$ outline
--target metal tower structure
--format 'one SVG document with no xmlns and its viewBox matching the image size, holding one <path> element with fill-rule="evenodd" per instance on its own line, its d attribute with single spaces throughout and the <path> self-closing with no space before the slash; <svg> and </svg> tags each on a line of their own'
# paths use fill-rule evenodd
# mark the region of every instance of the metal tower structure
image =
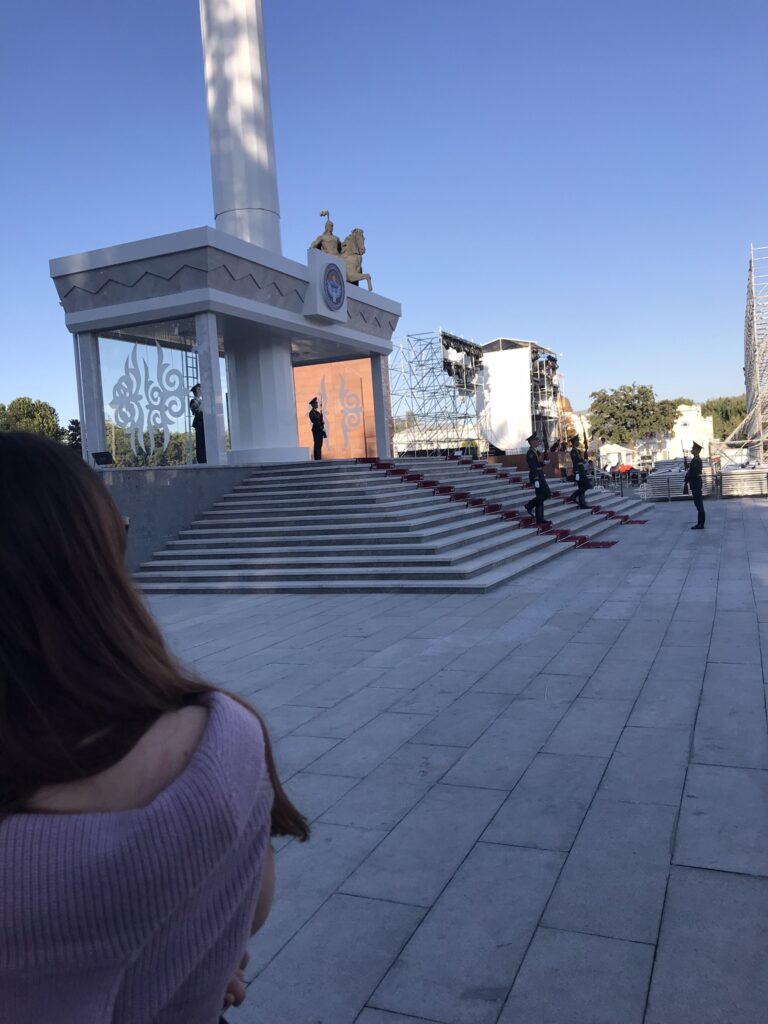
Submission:
<svg viewBox="0 0 768 1024">
<path fill-rule="evenodd" d="M 408 335 L 404 338 L 394 340 L 389 366 L 394 454 L 439 455 L 473 447 L 477 452 L 487 450 L 477 409 L 478 389 L 482 386 L 479 377 L 482 361 L 482 350 L 478 345 L 444 331 Z"/>
<path fill-rule="evenodd" d="M 750 461 L 762 464 L 768 460 L 768 248 L 751 245 L 750 250 L 744 336 L 744 370 L 747 414 L 721 445 L 722 449 L 739 448 L 748 450 Z"/>
<path fill-rule="evenodd" d="M 744 369 L 746 389 L 747 414 L 743 424 L 743 429 L 747 436 L 751 459 L 763 463 L 766 459 L 766 432 L 768 428 L 768 247 L 751 246 L 746 305 L 744 347 Z"/>
</svg>

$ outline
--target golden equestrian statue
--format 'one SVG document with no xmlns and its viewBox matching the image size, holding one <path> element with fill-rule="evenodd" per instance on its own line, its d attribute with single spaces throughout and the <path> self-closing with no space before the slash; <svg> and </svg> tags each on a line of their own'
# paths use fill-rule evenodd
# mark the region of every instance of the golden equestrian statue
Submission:
<svg viewBox="0 0 768 1024">
<path fill-rule="evenodd" d="M 329 210 L 322 210 L 319 215 L 326 218 L 324 232 L 310 244 L 309 249 L 318 249 L 329 255 L 340 257 L 346 263 L 346 279 L 348 283 L 358 285 L 360 281 L 366 281 L 370 290 L 372 290 L 371 276 L 362 270 L 362 258 L 365 253 L 365 241 L 363 229 L 354 228 L 342 242 L 334 233 L 334 224 L 329 218 Z"/>
</svg>

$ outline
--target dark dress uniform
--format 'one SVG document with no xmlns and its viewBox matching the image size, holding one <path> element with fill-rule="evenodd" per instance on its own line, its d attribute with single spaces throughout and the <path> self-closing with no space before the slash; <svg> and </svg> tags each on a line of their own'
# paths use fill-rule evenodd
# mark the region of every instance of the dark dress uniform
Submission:
<svg viewBox="0 0 768 1024">
<path fill-rule="evenodd" d="M 192 414 L 192 424 L 195 434 L 196 461 L 199 465 L 207 463 L 204 425 L 204 420 L 202 410 L 202 400 L 197 397 L 193 397 L 189 403 Z"/>
<path fill-rule="evenodd" d="M 544 522 L 544 502 L 552 495 L 543 470 L 539 454 L 531 444 L 526 453 L 526 460 L 529 471 L 529 481 L 534 489 L 534 496 L 525 506 L 528 513 L 535 516 L 536 521 L 539 525 Z"/>
<path fill-rule="evenodd" d="M 322 452 L 323 440 L 325 436 L 324 419 L 322 413 L 315 408 L 312 408 L 309 413 L 313 438 L 313 456 L 315 461 L 320 461 L 322 457 Z"/>
<path fill-rule="evenodd" d="M 577 489 L 571 497 L 577 500 L 580 508 L 584 509 L 588 508 L 585 498 L 585 493 L 590 488 L 585 462 L 578 447 L 576 441 L 574 441 L 570 452 Z"/>
<path fill-rule="evenodd" d="M 697 512 L 697 524 L 691 529 L 703 529 L 705 525 L 705 513 L 703 499 L 703 485 L 702 476 L 703 464 L 701 459 L 698 454 L 695 454 L 690 463 L 685 479 L 685 483 L 688 484 Z"/>
</svg>

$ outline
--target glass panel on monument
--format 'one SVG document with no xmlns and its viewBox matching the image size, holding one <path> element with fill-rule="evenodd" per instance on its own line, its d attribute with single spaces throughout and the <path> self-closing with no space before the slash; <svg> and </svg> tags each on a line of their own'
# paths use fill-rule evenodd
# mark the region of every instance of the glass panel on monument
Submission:
<svg viewBox="0 0 768 1024">
<path fill-rule="evenodd" d="M 126 327 L 100 332 L 99 343 L 107 445 L 117 467 L 147 467 L 192 464 L 195 460 L 195 441 L 190 404 L 193 386 L 199 382 L 198 360 L 195 342 L 195 325 L 193 317 Z"/>
</svg>

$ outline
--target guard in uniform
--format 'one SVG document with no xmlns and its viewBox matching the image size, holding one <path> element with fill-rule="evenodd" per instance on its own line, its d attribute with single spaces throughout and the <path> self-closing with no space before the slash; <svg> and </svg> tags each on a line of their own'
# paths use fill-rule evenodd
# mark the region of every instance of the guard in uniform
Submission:
<svg viewBox="0 0 768 1024">
<path fill-rule="evenodd" d="M 204 421 L 202 409 L 201 388 L 201 384 L 197 384 L 192 387 L 191 391 L 193 396 L 189 403 L 190 409 L 192 413 L 192 424 L 195 434 L 196 462 L 203 465 L 207 462 L 204 426 Z"/>
<path fill-rule="evenodd" d="M 685 477 L 685 484 L 690 490 L 697 512 L 697 524 L 690 529 L 701 530 L 705 528 L 705 513 L 703 499 L 703 486 L 702 475 L 703 465 L 700 455 L 703 447 L 694 441 L 692 448 L 693 457 Z"/>
<path fill-rule="evenodd" d="M 324 418 L 318 407 L 318 400 L 315 396 L 310 402 L 310 408 L 309 417 L 311 424 L 313 439 L 313 456 L 315 461 L 320 461 L 322 457 L 322 453 L 323 439 L 327 436 L 325 431 L 324 422 Z"/>
<path fill-rule="evenodd" d="M 540 466 L 540 461 L 538 453 L 533 444 L 537 439 L 536 434 L 532 434 L 526 439 L 529 445 L 526 454 L 526 461 L 529 473 L 529 483 L 533 485 L 538 470 Z"/>
<path fill-rule="evenodd" d="M 527 438 L 529 445 L 526 455 L 526 459 L 529 470 L 529 480 L 534 490 L 534 496 L 525 506 L 526 511 L 531 515 L 535 516 L 536 523 L 540 525 L 545 524 L 544 513 L 544 502 L 552 495 L 543 470 L 542 460 L 534 446 L 536 435 L 534 434 Z"/>
<path fill-rule="evenodd" d="M 578 501 L 579 508 L 586 509 L 589 507 L 586 502 L 585 497 L 585 493 L 590 486 L 589 482 L 584 458 L 583 458 L 578 446 L 579 439 L 577 434 L 570 439 L 571 447 L 570 453 L 574 474 L 574 479 L 577 485 L 577 489 L 571 497 L 571 500 Z"/>
</svg>

